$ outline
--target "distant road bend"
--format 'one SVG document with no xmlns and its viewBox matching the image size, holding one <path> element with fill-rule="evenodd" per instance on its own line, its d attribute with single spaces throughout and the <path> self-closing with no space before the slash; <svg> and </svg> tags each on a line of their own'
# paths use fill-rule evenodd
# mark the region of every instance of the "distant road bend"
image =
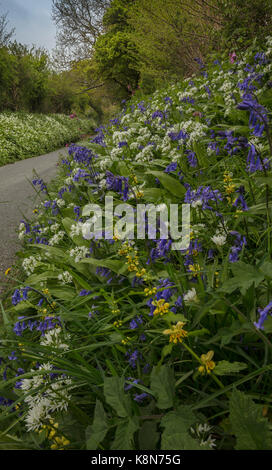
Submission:
<svg viewBox="0 0 272 470">
<path fill-rule="evenodd" d="M 48 183 L 55 175 L 57 170 L 57 163 L 61 154 L 63 154 L 68 151 L 64 148 L 45 155 L 24 160 L 15 163 L 0 167 L 0 293 L 6 269 L 13 263 L 15 254 L 20 247 L 16 231 L 24 215 L 28 217 L 32 214 L 33 208 L 33 202 L 35 195 L 33 188 L 30 182 L 33 178 L 33 170 Z"/>
</svg>

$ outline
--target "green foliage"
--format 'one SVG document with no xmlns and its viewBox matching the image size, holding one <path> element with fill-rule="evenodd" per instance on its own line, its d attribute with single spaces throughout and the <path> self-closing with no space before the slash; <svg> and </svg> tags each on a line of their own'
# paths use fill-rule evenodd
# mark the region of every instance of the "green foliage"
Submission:
<svg viewBox="0 0 272 470">
<path fill-rule="evenodd" d="M 166 366 L 158 366 L 157 368 L 153 368 L 151 375 L 151 390 L 154 394 L 157 400 L 157 407 L 161 409 L 165 409 L 173 407 L 174 397 L 174 375 L 172 370 Z"/>
<path fill-rule="evenodd" d="M 108 377 L 110 378 L 105 378 L 104 383 L 104 393 L 106 401 L 114 410 L 118 416 L 122 417 L 126 417 L 131 415 L 131 403 L 129 397 L 126 396 L 124 390 L 124 379 L 117 377 Z"/>
<path fill-rule="evenodd" d="M 128 93 L 128 89 L 131 90 L 137 87 L 139 78 L 139 74 L 136 69 L 137 59 L 137 53 L 135 45 L 131 39 L 129 33 L 131 28 L 128 24 L 128 16 L 129 8 L 134 1 L 114 0 L 106 11 L 103 20 L 106 30 L 106 32 L 98 37 L 95 46 L 94 60 L 97 68 L 97 72 L 107 81 L 113 82 L 119 89 L 121 94 L 120 97 L 126 97 Z"/>
<path fill-rule="evenodd" d="M 90 119 L 73 119 L 68 116 L 57 114 L 50 115 L 38 114 L 32 114 L 21 112 L 6 112 L 0 114 L 0 166 L 19 160 L 45 154 L 57 149 L 72 141 L 78 141 L 82 135 L 91 132 L 95 127 L 95 122 Z"/>
<path fill-rule="evenodd" d="M 99 445 L 104 439 L 108 431 L 108 424 L 106 414 L 103 407 L 102 403 L 97 399 L 94 414 L 94 419 L 93 424 L 86 429 L 86 446 L 87 450 L 93 450 L 97 449 Z"/>
<path fill-rule="evenodd" d="M 158 90 L 150 97 L 125 103 L 122 112 L 99 130 L 94 139 L 70 150 L 60 162 L 58 178 L 46 186 L 46 194 L 38 191 L 40 199 L 33 218 L 20 224 L 22 284 L 11 270 L 14 284 L 9 294 L 12 299 L 2 313 L 4 326 L 1 338 L 1 372 L 6 378 L 0 386 L 0 441 L 9 448 L 56 449 L 49 426 L 56 426 L 60 449 L 164 449 L 271 449 L 271 372 L 272 368 L 271 321 L 271 255 L 271 117 L 272 95 L 271 85 L 272 37 L 267 37 L 262 51 L 254 45 L 233 62 L 216 57 L 198 74 Z M 89 219 L 90 204 L 99 204 L 104 215 L 103 201 L 107 195 L 112 196 L 114 209 L 128 200 L 134 214 L 139 204 L 191 204 L 190 244 L 187 250 L 172 250 L 171 240 L 150 239 L 135 238 L 126 242 L 118 232 L 112 239 L 85 239 L 82 223 Z M 256 87 L 251 107 L 263 113 L 264 128 L 255 127 L 250 110 L 237 108 L 249 82 Z M 84 62 L 81 76 L 91 74 L 92 66 Z M 182 217 L 179 213 L 178 228 L 182 229 Z M 116 211 L 113 222 L 120 221 Z"/>
<path fill-rule="evenodd" d="M 272 4 L 270 0 L 249 0 L 245 2 L 242 0 L 221 0 L 217 2 L 221 12 L 222 23 L 223 27 L 219 30 L 218 39 L 223 42 L 223 46 L 227 45 L 228 48 L 232 47 L 245 49 L 255 37 L 261 44 L 263 37 L 270 33 L 272 22 Z"/>
<path fill-rule="evenodd" d="M 245 394 L 237 390 L 232 393 L 230 403 L 230 421 L 233 433 L 234 433 L 237 440 L 235 445 L 236 450 L 272 450 L 272 431 L 268 419 L 262 416 L 262 407 L 255 404 L 251 398 Z"/>
<path fill-rule="evenodd" d="M 195 439 L 191 435 L 189 431 L 192 426 L 197 422 L 197 418 L 191 409 L 187 406 L 180 406 L 176 411 L 172 411 L 166 414 L 161 421 L 161 427 L 165 429 L 162 434 L 162 442 L 161 446 L 162 450 L 201 450 L 201 447 Z"/>
</svg>

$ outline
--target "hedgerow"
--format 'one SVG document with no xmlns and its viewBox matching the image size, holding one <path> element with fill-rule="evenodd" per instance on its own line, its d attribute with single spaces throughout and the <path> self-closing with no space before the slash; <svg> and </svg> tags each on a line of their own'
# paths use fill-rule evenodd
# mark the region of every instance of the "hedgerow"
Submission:
<svg viewBox="0 0 272 470">
<path fill-rule="evenodd" d="M 254 45 L 240 57 L 237 51 L 224 63 L 219 58 L 207 65 L 198 60 L 201 73 L 157 92 L 143 102 L 138 99 L 125 103 L 122 113 L 107 126 L 99 128 L 96 137 L 84 147 L 72 145 L 62 159 L 58 178 L 49 185 L 37 177 L 32 182 L 40 191 L 41 201 L 32 220 L 23 220 L 19 228 L 19 237 L 25 245 L 21 253 L 24 282 L 18 284 L 12 296 L 12 306 L 3 312 L 4 329 L 1 344 L 3 382 L 1 386 L 1 446 L 5 448 L 56 449 L 271 449 L 271 310 L 272 251 L 271 242 L 271 120 L 272 88 L 271 78 L 272 38 L 268 36 L 264 50 L 256 50 Z M 186 251 L 172 251 L 173 238 L 160 239 L 158 230 L 156 239 L 121 240 L 120 228 L 113 234 L 104 233 L 102 239 L 85 239 L 83 230 L 91 203 L 103 206 L 105 196 L 112 196 L 114 207 L 121 202 L 127 202 L 136 210 L 137 204 L 191 204 L 190 246 Z"/>
</svg>

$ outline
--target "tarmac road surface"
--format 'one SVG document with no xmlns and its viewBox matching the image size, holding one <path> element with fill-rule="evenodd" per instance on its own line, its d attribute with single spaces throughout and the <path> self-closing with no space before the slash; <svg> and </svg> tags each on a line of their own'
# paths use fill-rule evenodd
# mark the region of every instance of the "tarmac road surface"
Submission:
<svg viewBox="0 0 272 470">
<path fill-rule="evenodd" d="M 14 260 L 16 251 L 20 250 L 20 244 L 16 230 L 18 229 L 20 222 L 25 216 L 29 217 L 32 213 L 35 204 L 36 194 L 31 184 L 34 168 L 37 173 L 45 182 L 49 182 L 55 175 L 57 170 L 57 163 L 61 153 L 64 154 L 68 151 L 64 148 L 41 156 L 19 161 L 15 163 L 0 167 L 0 294 L 3 289 L 4 274 L 7 268 L 11 266 Z"/>
</svg>

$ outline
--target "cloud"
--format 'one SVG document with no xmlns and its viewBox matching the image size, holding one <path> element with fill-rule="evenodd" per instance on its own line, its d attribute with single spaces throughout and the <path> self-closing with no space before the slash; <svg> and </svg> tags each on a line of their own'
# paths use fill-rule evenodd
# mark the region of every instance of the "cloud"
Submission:
<svg viewBox="0 0 272 470">
<path fill-rule="evenodd" d="M 18 42 L 30 45 L 34 44 L 37 46 L 44 47 L 50 50 L 55 47 L 55 40 L 56 30 L 51 18 L 51 0 L 0 0 L 0 12 L 8 12 L 9 23 L 10 27 L 15 27 L 15 37 Z"/>
</svg>

